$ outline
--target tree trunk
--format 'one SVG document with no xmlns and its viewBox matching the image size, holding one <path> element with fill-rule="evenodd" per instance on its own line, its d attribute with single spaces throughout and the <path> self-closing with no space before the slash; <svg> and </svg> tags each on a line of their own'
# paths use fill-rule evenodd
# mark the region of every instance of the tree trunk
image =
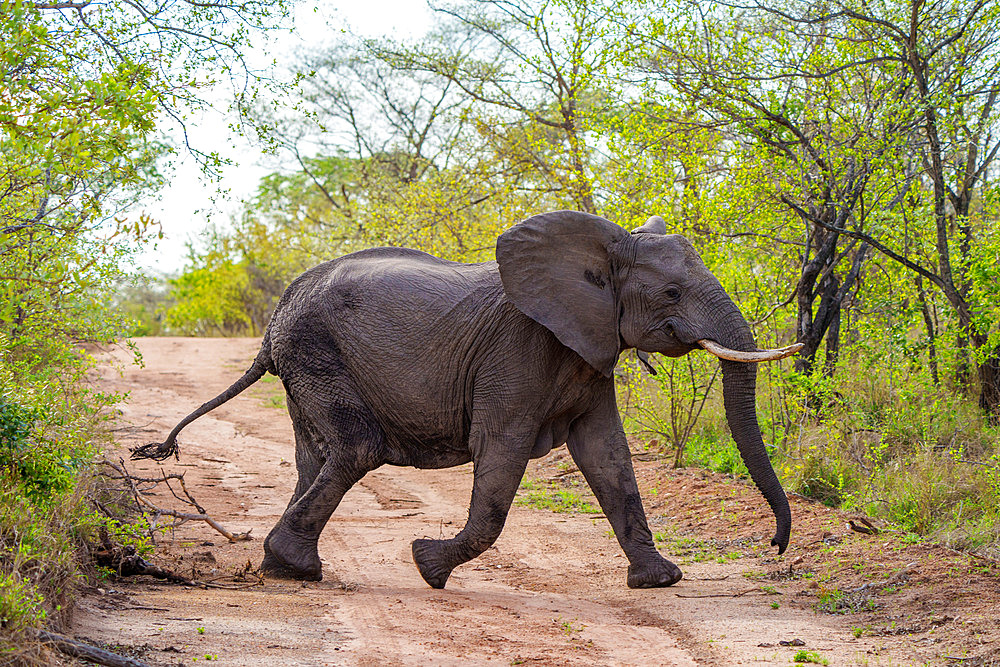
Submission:
<svg viewBox="0 0 1000 667">
<path fill-rule="evenodd" d="M 987 413 L 989 422 L 993 425 L 1000 425 L 1000 348 L 994 348 L 987 356 L 979 367 L 980 392 L 979 403 L 981 409 Z"/>
<path fill-rule="evenodd" d="M 839 257 L 836 252 L 839 235 L 814 224 L 808 246 L 816 249 L 814 259 L 804 263 L 797 288 L 797 301 L 796 340 L 805 346 L 795 358 L 795 371 L 808 375 L 814 367 L 816 354 L 826 336 L 828 359 L 824 367 L 824 373 L 832 378 L 839 355 L 840 320 L 842 303 L 856 282 L 867 254 L 868 244 L 862 243 L 855 249 L 851 265 L 842 280 L 835 272 L 837 262 L 847 255 L 849 248 Z M 828 207 L 827 217 L 837 222 L 840 217 L 833 217 L 836 209 Z M 818 296 L 820 302 L 813 315 L 813 304 Z"/>
<path fill-rule="evenodd" d="M 939 385 L 938 360 L 936 346 L 936 331 L 927 300 L 922 278 L 918 275 L 915 279 L 921 306 L 921 310 L 928 337 L 928 358 L 932 379 L 935 385 Z"/>
<path fill-rule="evenodd" d="M 970 391 L 971 387 L 971 363 L 969 351 L 969 343 L 968 336 L 963 333 L 959 333 L 956 340 L 956 356 L 957 358 L 954 378 L 955 388 L 967 396 Z"/>
<path fill-rule="evenodd" d="M 839 301 L 832 306 L 831 321 L 826 334 L 826 357 L 824 367 L 824 375 L 829 378 L 833 377 L 836 365 L 839 360 L 841 312 Z"/>
</svg>

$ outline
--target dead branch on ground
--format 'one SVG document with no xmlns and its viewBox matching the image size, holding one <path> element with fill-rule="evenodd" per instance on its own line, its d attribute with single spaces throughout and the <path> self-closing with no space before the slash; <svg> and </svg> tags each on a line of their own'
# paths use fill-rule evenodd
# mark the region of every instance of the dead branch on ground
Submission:
<svg viewBox="0 0 1000 667">
<path fill-rule="evenodd" d="M 243 589 L 263 584 L 263 578 L 254 570 L 249 562 L 243 569 L 232 577 L 236 580 L 244 580 L 237 584 L 218 583 L 219 577 L 209 580 L 192 579 L 160 567 L 145 560 L 133 545 L 117 545 L 112 542 L 106 530 L 102 530 L 100 535 L 102 546 L 93 555 L 97 565 L 111 569 L 118 575 L 123 577 L 139 575 L 151 576 L 161 580 L 193 587 L 229 589 Z"/>
<path fill-rule="evenodd" d="M 35 634 L 40 641 L 55 648 L 65 654 L 94 663 L 111 667 L 148 667 L 147 663 L 123 656 L 114 653 L 60 634 L 38 629 Z"/>
<path fill-rule="evenodd" d="M 163 472 L 161 478 L 146 478 L 134 476 L 127 470 L 124 460 L 120 458 L 118 465 L 110 461 L 104 462 L 119 475 L 112 478 L 122 480 L 127 483 L 138 506 L 148 508 L 152 516 L 150 523 L 151 529 L 154 529 L 160 518 L 166 516 L 175 520 L 169 527 L 174 528 L 193 520 L 205 522 L 231 542 L 253 540 L 249 530 L 243 533 L 233 533 L 225 528 L 209 515 L 187 489 L 182 474 L 168 474 Z M 144 492 L 161 483 L 165 484 L 176 499 L 195 508 L 198 513 L 184 512 L 159 507 L 147 498 Z M 183 497 L 175 489 L 170 480 L 175 480 L 180 487 Z M 145 488 L 139 489 L 143 484 Z"/>
</svg>

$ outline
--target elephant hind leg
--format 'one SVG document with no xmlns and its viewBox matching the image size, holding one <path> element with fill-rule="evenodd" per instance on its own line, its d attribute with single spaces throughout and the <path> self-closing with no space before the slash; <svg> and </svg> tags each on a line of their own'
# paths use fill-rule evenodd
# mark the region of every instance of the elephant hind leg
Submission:
<svg viewBox="0 0 1000 667">
<path fill-rule="evenodd" d="M 324 460 L 316 445 L 315 439 L 310 436 L 306 428 L 306 423 L 298 406 L 290 395 L 286 395 L 286 401 L 292 422 L 296 445 L 295 454 L 295 460 L 298 476 L 297 483 L 286 509 L 292 507 L 295 503 L 312 485 L 320 471 Z"/>
<path fill-rule="evenodd" d="M 296 463 L 299 474 L 298 482 L 289 505 L 264 542 L 265 555 L 260 569 L 271 576 L 308 580 L 321 580 L 322 569 L 318 551 L 318 540 L 325 526 L 346 492 L 368 472 L 377 468 L 384 462 L 384 442 L 381 430 L 371 413 L 357 395 L 345 389 L 346 383 L 333 378 L 320 382 L 310 382 L 308 386 L 319 389 L 313 393 L 297 391 L 295 400 L 289 400 L 289 412 L 293 420 L 296 437 Z"/>
<path fill-rule="evenodd" d="M 260 569 L 267 574 L 278 577 L 317 581 L 322 579 L 322 567 L 318 551 L 318 540 L 323 529 L 344 494 L 369 471 L 346 465 L 336 459 L 329 459 L 322 467 L 309 488 L 291 503 L 264 542 L 265 555 Z"/>
</svg>

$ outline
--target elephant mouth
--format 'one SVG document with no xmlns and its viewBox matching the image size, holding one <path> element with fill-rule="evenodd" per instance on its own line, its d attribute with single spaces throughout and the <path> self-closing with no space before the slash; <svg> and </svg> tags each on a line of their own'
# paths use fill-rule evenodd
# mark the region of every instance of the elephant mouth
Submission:
<svg viewBox="0 0 1000 667">
<path fill-rule="evenodd" d="M 751 351 L 739 351 L 726 347 L 711 339 L 701 339 L 696 342 L 708 352 L 722 359 L 732 361 L 754 363 L 769 361 L 775 361 L 785 358 L 794 354 L 805 346 L 801 343 L 796 343 L 782 348 Z"/>
<path fill-rule="evenodd" d="M 681 345 L 685 346 L 689 349 L 693 349 L 695 345 L 694 341 L 696 336 L 687 331 L 683 326 L 679 327 L 677 322 L 673 317 L 663 322 L 662 329 L 665 334 Z"/>
</svg>

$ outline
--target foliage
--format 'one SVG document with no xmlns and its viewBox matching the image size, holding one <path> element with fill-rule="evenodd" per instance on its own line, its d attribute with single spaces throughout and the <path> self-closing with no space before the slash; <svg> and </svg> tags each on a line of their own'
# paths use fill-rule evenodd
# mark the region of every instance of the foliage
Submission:
<svg viewBox="0 0 1000 667">
<path fill-rule="evenodd" d="M 672 452 L 674 468 L 682 466 L 685 448 L 694 430 L 720 370 L 715 360 L 707 355 L 687 355 L 679 359 L 665 358 L 655 366 L 656 375 L 651 375 L 632 364 L 621 364 L 622 376 L 618 383 L 624 394 L 623 409 L 635 423 L 627 425 L 646 434 L 668 440 L 671 446 L 668 451 L 664 443 L 663 451 Z M 662 401 L 649 400 L 661 395 Z"/>
<path fill-rule="evenodd" d="M 0 397 L 0 468 L 18 482 L 29 498 L 40 500 L 59 494 L 65 493 L 73 486 L 75 470 L 80 467 L 80 461 L 75 459 L 78 452 L 61 452 L 42 436 L 34 432 L 34 424 L 43 417 L 42 411 L 36 408 L 27 408 L 8 401 L 7 397 Z"/>
<path fill-rule="evenodd" d="M 136 275 L 131 277 L 121 277 L 116 283 L 114 305 L 129 321 L 134 323 L 130 333 L 135 336 L 164 335 L 167 331 L 163 311 L 171 305 L 166 279 L 143 275 Z"/>
<path fill-rule="evenodd" d="M 12 361 L 12 350 L 0 337 L 0 584 L 0 604 L 5 622 L 0 638 L 0 655 L 28 660 L 31 654 L 20 655 L 31 646 L 24 632 L 51 619 L 61 622 L 70 609 L 73 588 L 80 575 L 76 558 L 80 542 L 93 537 L 93 533 L 103 522 L 83 500 L 81 482 L 95 453 L 95 435 L 103 410 L 115 403 L 119 398 L 90 392 L 77 383 L 87 366 L 67 366 L 29 374 L 24 362 Z"/>
<path fill-rule="evenodd" d="M 839 353 L 842 306 L 860 280 L 870 250 L 905 269 L 926 303 L 922 280 L 945 297 L 950 308 L 948 325 L 958 337 L 960 352 L 955 370 L 956 384 L 969 389 L 969 348 L 978 371 L 981 407 L 1000 416 L 1000 364 L 990 338 L 998 322 L 972 313 L 993 312 L 979 303 L 983 291 L 995 293 L 995 283 L 978 283 L 984 276 L 972 268 L 993 220 L 988 172 L 997 153 L 995 87 L 1000 65 L 995 46 L 996 7 L 980 3 L 962 12 L 950 4 L 895 2 L 825 7 L 806 2 L 766 3 L 740 9 L 725 3 L 698 3 L 676 0 L 665 5 L 637 2 L 628 13 L 644 48 L 628 50 L 633 62 L 660 82 L 651 94 L 676 98 L 700 111 L 689 121 L 697 127 L 725 132 L 732 138 L 722 170 L 751 162 L 763 178 L 746 196 L 779 203 L 805 224 L 798 261 L 801 267 L 792 299 L 796 300 L 796 337 L 807 346 L 797 361 L 797 369 L 808 373 L 825 336 L 827 375 L 834 371 Z M 783 244 L 797 240 L 779 236 L 771 226 L 752 230 Z M 940 324 L 924 318 L 931 339 Z M 898 36 L 909 35 L 902 50 Z"/>
<path fill-rule="evenodd" d="M 301 85 L 292 104 L 262 104 L 257 115 L 266 137 L 285 152 L 297 170 L 267 176 L 247 214 L 273 234 L 299 241 L 286 247 L 286 256 L 306 265 L 366 246 L 408 246 L 459 261 L 491 261 L 496 237 L 510 223 L 540 210 L 571 207 L 596 212 L 591 156 L 595 140 L 588 118 L 604 97 L 599 85 L 610 52 L 587 46 L 603 33 L 599 17 L 591 13 L 586 2 L 561 0 L 541 6 L 533 2 L 468 2 L 441 10 L 442 26 L 418 44 L 350 39 L 327 50 L 306 54 L 292 72 Z M 208 304 L 247 293 L 244 273 L 212 257 L 223 245 L 236 246 L 246 227 L 241 221 L 231 233 L 207 239 L 208 250 L 196 256 L 174 295 Z M 179 305 L 170 309 L 168 319 L 183 331 L 240 330 L 225 323 L 222 313 Z M 236 267 L 255 260 L 242 249 L 226 256 Z M 249 310 L 258 304 L 249 297 L 241 305 Z"/>
<path fill-rule="evenodd" d="M 103 420 L 120 397 L 96 393 L 85 380 L 94 363 L 87 346 L 111 343 L 133 330 L 133 323 L 116 306 L 118 287 L 130 281 L 129 264 L 138 248 L 158 235 L 158 224 L 147 216 L 133 212 L 140 201 L 163 185 L 162 160 L 174 150 L 157 132 L 168 119 L 182 129 L 190 110 L 218 103 L 203 96 L 203 86 L 241 71 L 236 104 L 245 109 L 260 77 L 246 70 L 240 52 L 252 33 L 266 27 L 285 10 L 284 3 L 191 3 L 179 1 L 114 3 L 97 0 L 52 3 L 0 0 L 0 175 L 0 614 L 0 653 L 5 663 L 41 660 L 29 641 L 28 629 L 62 617 L 70 608 L 73 584 L 79 577 L 78 546 L 100 529 L 124 532 L 94 515 L 84 496 L 96 448 L 104 442 Z M 219 164 L 218 156 L 199 154 L 206 168 Z"/>
</svg>

